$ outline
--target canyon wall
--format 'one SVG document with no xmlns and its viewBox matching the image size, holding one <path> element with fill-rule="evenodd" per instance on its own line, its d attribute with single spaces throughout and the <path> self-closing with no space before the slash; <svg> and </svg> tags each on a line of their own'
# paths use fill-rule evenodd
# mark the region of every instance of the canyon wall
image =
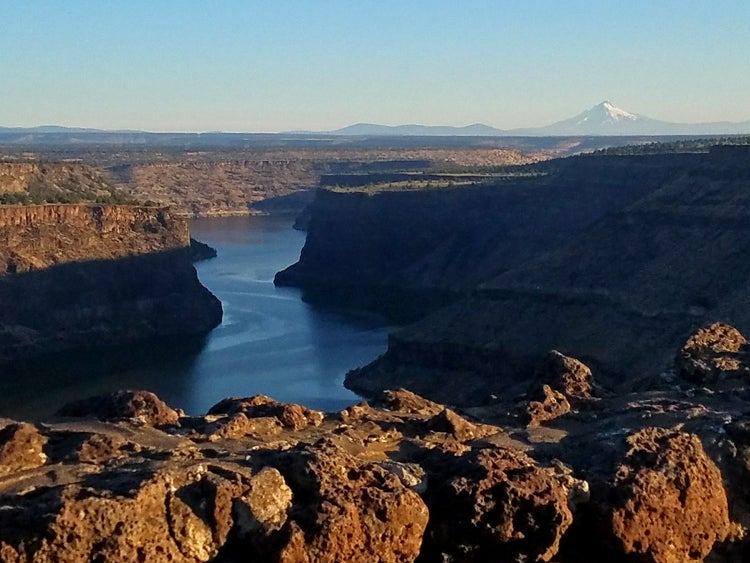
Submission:
<svg viewBox="0 0 750 563">
<path fill-rule="evenodd" d="M 163 208 L 97 205 L 42 205 L 32 206 L 0 207 L 0 301 L 4 304 L 0 314 L 0 362 L 69 349 L 121 344 L 148 338 L 186 334 L 204 334 L 221 321 L 221 304 L 199 281 L 190 259 L 188 227 L 184 219 L 176 218 Z"/>
<path fill-rule="evenodd" d="M 277 283 L 310 289 L 355 287 L 430 290 L 467 290 L 554 248 L 561 246 L 608 213 L 628 205 L 654 190 L 682 165 L 684 155 L 666 159 L 659 157 L 626 160 L 622 157 L 576 158 L 538 164 L 535 178 L 468 187 L 410 191 L 320 191 L 312 206 L 307 239 L 298 262 L 277 275 Z"/>
<path fill-rule="evenodd" d="M 436 387 L 435 373 L 447 381 L 461 381 L 460 393 L 475 400 L 480 392 L 489 397 L 530 376 L 529 360 L 553 348 L 582 358 L 596 370 L 602 383 L 613 386 L 634 388 L 669 366 L 675 346 L 697 327 L 716 320 L 731 323 L 743 330 L 750 330 L 750 265 L 750 199 L 747 188 L 750 177 L 750 160 L 734 157 L 735 149 L 716 149 L 709 155 L 691 155 L 690 162 L 633 204 L 611 212 L 566 243 L 480 284 L 473 297 L 440 311 L 392 335 L 388 353 L 371 367 L 352 374 L 346 385 L 364 393 L 403 373 L 410 373 L 414 381 L 401 383 L 437 396 L 451 387 Z"/>
<path fill-rule="evenodd" d="M 277 281 L 307 288 L 344 288 L 367 295 L 373 290 L 393 290 L 406 308 L 411 298 L 398 293 L 406 288 L 417 294 L 439 288 L 451 289 L 459 301 L 391 335 L 388 353 L 372 365 L 349 375 L 345 385 L 365 395 L 400 384 L 440 400 L 456 403 L 497 395 L 528 377 L 533 360 L 553 348 L 586 360 L 601 376 L 602 383 L 632 386 L 668 365 L 676 345 L 698 326 L 717 319 L 735 324 L 742 330 L 750 330 L 748 253 L 750 249 L 750 201 L 747 194 L 750 165 L 743 148 L 715 148 L 710 154 L 683 154 L 640 156 L 581 156 L 534 165 L 535 176 L 527 181 L 464 189 L 369 195 L 362 193 L 322 193 L 315 203 L 306 244 L 299 262 L 278 275 Z"/>
</svg>

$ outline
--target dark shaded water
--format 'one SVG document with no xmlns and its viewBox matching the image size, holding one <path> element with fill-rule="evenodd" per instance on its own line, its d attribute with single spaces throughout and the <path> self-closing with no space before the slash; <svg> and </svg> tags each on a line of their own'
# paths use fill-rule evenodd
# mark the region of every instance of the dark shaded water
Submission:
<svg viewBox="0 0 750 563">
<path fill-rule="evenodd" d="M 121 388 L 140 388 L 152 390 L 170 404 L 193 414 L 201 414 L 222 397 L 263 393 L 285 402 L 295 402 L 323 410 L 338 410 L 360 399 L 341 385 L 348 369 L 367 363 L 385 350 L 389 326 L 380 318 L 370 314 L 312 306 L 302 301 L 298 290 L 291 288 L 275 288 L 272 282 L 275 272 L 296 261 L 304 241 L 304 234 L 291 229 L 291 219 L 270 217 L 234 217 L 196 220 L 191 225 L 192 235 L 218 249 L 218 258 L 196 264 L 200 280 L 223 302 L 224 322 L 202 341 L 178 341 L 44 359 L 18 376 L 0 378 L 0 416 L 33 419 L 43 418 L 70 400 Z"/>
</svg>

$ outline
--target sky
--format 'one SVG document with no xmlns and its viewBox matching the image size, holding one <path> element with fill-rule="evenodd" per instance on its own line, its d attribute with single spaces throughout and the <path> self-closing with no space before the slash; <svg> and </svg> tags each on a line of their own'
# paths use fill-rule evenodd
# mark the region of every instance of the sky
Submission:
<svg viewBox="0 0 750 563">
<path fill-rule="evenodd" d="M 53 124 L 69 126 L 160 131 L 245 131 L 329 130 L 360 122 L 391 124 L 465 125 L 479 122 L 504 129 L 545 125 L 574 115 L 605 100 L 631 112 L 674 122 L 741 121 L 750 120 L 750 3 L 746 0 L 258 0 L 0 0 L 0 126 L 22 127 Z"/>
</svg>

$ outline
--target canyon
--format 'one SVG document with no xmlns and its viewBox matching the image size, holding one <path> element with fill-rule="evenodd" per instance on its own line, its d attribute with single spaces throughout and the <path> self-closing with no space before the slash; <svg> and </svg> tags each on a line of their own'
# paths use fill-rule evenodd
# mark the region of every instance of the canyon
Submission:
<svg viewBox="0 0 750 563">
<path fill-rule="evenodd" d="M 307 240 L 298 263 L 277 274 L 276 284 L 302 287 L 306 298 L 362 305 L 413 321 L 390 336 L 387 354 L 347 376 L 346 385 L 369 400 L 337 412 L 324 412 L 259 396 L 226 398 L 201 415 L 187 415 L 147 391 L 125 390 L 72 402 L 41 423 L 0 419 L 0 557 L 6 562 L 161 560 L 230 563 L 252 557 L 259 561 L 432 561 L 685 562 L 735 563 L 749 558 L 748 431 L 750 357 L 747 310 L 750 148 L 720 145 L 697 149 L 585 155 L 514 165 L 475 185 L 408 186 L 368 163 L 363 170 L 381 179 L 374 185 L 350 163 L 325 177 L 347 177 L 337 188 L 317 191 L 308 211 Z M 183 211 L 148 205 L 114 205 L 89 201 L 77 204 L 0 207 L 1 361 L 10 367 L 41 354 L 180 335 L 202 336 L 221 320 L 221 304 L 198 282 L 191 259 L 211 256 L 211 250 L 191 243 Z M 30 191 L 17 176 L 8 193 Z"/>
<path fill-rule="evenodd" d="M 277 275 L 277 284 L 301 286 L 313 300 L 316 295 L 366 295 L 372 306 L 388 311 L 413 311 L 412 319 L 435 312 L 391 335 L 387 354 L 370 366 L 350 373 L 346 385 L 366 396 L 400 384 L 435 400 L 468 404 L 485 401 L 526 379 L 534 358 L 552 348 L 581 358 L 601 372 L 601 382 L 615 386 L 637 386 L 639 380 L 665 369 L 677 344 L 700 325 L 719 319 L 748 330 L 747 303 L 747 183 L 750 172 L 747 146 L 719 146 L 695 153 L 632 155 L 581 155 L 527 166 L 537 174 L 520 180 L 453 190 L 372 194 L 354 190 L 343 193 L 321 193 L 312 205 L 307 242 L 298 263 Z M 414 300 L 423 300 L 427 305 L 414 312 Z M 437 311 L 435 304 L 453 302 Z M 429 295 L 441 296 L 430 303 Z"/>
</svg>

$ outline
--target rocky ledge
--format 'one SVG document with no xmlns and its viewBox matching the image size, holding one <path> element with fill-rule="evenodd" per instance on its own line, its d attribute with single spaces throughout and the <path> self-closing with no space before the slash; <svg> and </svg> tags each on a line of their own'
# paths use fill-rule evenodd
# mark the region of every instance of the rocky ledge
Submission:
<svg viewBox="0 0 750 563">
<path fill-rule="evenodd" d="M 402 389 L 383 392 L 369 403 L 358 404 L 338 413 L 323 413 L 261 396 L 224 399 L 203 416 L 186 416 L 145 391 L 124 391 L 69 404 L 51 421 L 36 425 L 8 420 L 0 421 L 0 558 L 8 563 L 57 561 L 292 562 L 393 562 L 554 561 L 561 563 L 608 561 L 670 563 L 693 561 L 730 562 L 748 560 L 750 444 L 749 352 L 744 338 L 730 327 L 716 323 L 695 333 L 678 354 L 673 368 L 639 391 L 615 396 L 601 388 L 586 365 L 554 351 L 543 358 L 525 394 L 497 398 L 496 404 L 456 411 Z"/>
</svg>

